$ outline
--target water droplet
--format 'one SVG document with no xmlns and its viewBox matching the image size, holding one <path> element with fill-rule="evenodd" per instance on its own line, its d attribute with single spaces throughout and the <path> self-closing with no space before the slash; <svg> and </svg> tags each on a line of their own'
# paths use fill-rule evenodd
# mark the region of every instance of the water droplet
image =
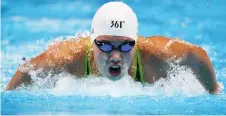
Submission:
<svg viewBox="0 0 226 116">
<path fill-rule="evenodd" d="M 181 26 L 185 28 L 186 27 L 185 23 L 181 23 Z"/>
<path fill-rule="evenodd" d="M 21 59 L 24 61 L 27 59 L 23 56 Z"/>
</svg>

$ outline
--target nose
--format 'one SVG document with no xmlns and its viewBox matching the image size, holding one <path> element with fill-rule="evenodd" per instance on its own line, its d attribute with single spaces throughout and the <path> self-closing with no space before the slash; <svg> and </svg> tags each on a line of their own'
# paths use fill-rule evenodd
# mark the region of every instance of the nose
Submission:
<svg viewBox="0 0 226 116">
<path fill-rule="evenodd" d="M 112 51 L 110 58 L 110 62 L 114 64 L 118 64 L 117 63 L 121 62 L 122 59 L 121 56 L 120 52 L 116 51 Z"/>
</svg>

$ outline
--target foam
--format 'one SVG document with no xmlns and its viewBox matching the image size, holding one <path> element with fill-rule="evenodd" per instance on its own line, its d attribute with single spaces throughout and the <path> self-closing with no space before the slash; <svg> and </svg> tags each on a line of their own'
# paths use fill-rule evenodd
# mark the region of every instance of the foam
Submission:
<svg viewBox="0 0 226 116">
<path fill-rule="evenodd" d="M 49 73 L 45 78 L 40 78 L 36 74 L 41 72 L 32 72 L 32 78 L 36 82 L 30 87 L 21 87 L 29 90 L 30 91 L 48 92 L 56 96 L 71 96 L 75 95 L 88 96 L 110 96 L 114 97 L 131 96 L 176 96 L 181 95 L 189 97 L 202 95 L 207 93 L 200 83 L 198 81 L 191 71 L 191 70 L 185 67 L 172 66 L 173 70 L 169 70 L 167 79 L 161 79 L 153 84 L 148 84 L 144 85 L 139 82 L 135 82 L 129 75 L 124 76 L 122 79 L 114 82 L 104 77 L 94 77 L 92 76 L 84 78 L 78 78 L 65 72 L 63 72 L 57 75 L 53 76 Z"/>
</svg>

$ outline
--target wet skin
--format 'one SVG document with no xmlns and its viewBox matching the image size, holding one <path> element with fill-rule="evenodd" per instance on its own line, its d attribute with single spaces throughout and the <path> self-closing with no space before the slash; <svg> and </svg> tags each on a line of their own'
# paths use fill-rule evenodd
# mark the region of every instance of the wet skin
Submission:
<svg viewBox="0 0 226 116">
<path fill-rule="evenodd" d="M 179 59 L 182 61 L 177 64 L 188 66 L 194 73 L 199 81 L 208 92 L 213 93 L 217 93 L 219 89 L 219 85 L 217 83 L 213 67 L 207 54 L 202 48 L 177 39 L 170 39 L 165 37 L 159 36 L 154 36 L 152 37 L 139 37 L 136 43 L 136 47 L 139 48 L 142 61 L 141 63 L 143 67 L 144 76 L 144 80 L 149 83 L 153 83 L 159 79 L 167 77 L 167 71 L 169 67 L 168 63 L 173 63 Z M 48 48 L 45 52 L 34 58 L 29 61 L 34 66 L 22 71 L 18 70 L 10 81 L 6 88 L 6 90 L 14 89 L 23 83 L 26 84 L 30 84 L 31 82 L 30 75 L 27 73 L 31 70 L 36 70 L 41 68 L 42 70 L 47 72 L 51 70 L 55 73 L 66 71 L 79 77 L 84 77 L 85 68 L 84 63 L 85 55 L 87 48 L 86 44 L 90 42 L 90 38 L 81 38 L 78 40 L 74 39 L 63 41 L 52 46 Z M 134 49 L 127 53 L 122 53 L 116 50 L 109 53 L 104 53 L 97 48 L 97 46 L 93 44 L 90 51 L 89 57 L 91 61 L 92 71 L 93 69 L 93 75 L 102 75 L 112 80 L 117 80 L 124 76 L 123 75 L 127 74 L 127 67 L 128 69 L 128 74 L 131 75 L 133 71 L 134 60 L 132 60 L 134 56 Z M 110 41 L 112 45 L 116 47 L 126 40 L 131 40 L 131 38 L 111 36 L 101 36 L 96 39 Z M 122 66 L 122 73 L 118 76 L 112 76 L 109 72 L 109 66 L 115 64 Z M 26 64 L 22 65 L 25 66 Z"/>
</svg>

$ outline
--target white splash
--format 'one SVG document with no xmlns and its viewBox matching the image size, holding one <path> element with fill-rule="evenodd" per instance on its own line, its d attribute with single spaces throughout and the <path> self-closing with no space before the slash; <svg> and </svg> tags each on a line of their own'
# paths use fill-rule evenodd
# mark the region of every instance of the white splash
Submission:
<svg viewBox="0 0 226 116">
<path fill-rule="evenodd" d="M 134 81 L 129 75 L 125 76 L 120 80 L 116 81 L 112 81 L 104 77 L 95 77 L 91 76 L 82 78 L 78 78 L 65 72 L 63 72 L 57 75 L 53 76 L 49 73 L 46 78 L 42 78 L 35 76 L 35 71 L 32 78 L 36 81 L 32 87 L 30 87 L 32 91 L 46 91 L 54 95 L 59 96 L 77 95 L 88 96 L 111 96 L 115 97 L 126 96 L 171 96 L 184 95 L 188 97 L 201 95 L 206 93 L 205 89 L 201 85 L 193 74 L 189 68 L 183 67 L 174 66 L 173 69 L 169 71 L 167 79 L 161 79 L 153 84 L 146 84 L 144 85 L 139 82 Z"/>
</svg>

